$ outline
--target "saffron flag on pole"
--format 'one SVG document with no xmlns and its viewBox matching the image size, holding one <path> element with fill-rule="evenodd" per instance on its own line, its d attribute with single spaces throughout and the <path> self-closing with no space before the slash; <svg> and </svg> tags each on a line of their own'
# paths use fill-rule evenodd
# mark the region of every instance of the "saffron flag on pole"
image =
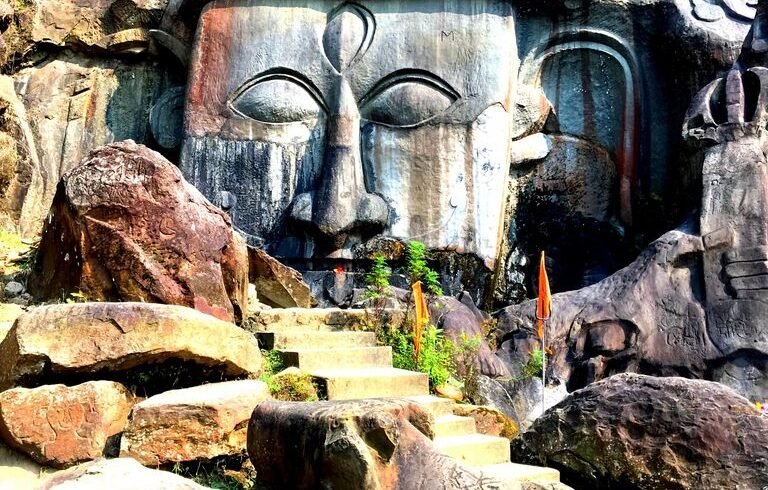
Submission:
<svg viewBox="0 0 768 490">
<path fill-rule="evenodd" d="M 545 254 L 542 250 L 539 267 L 538 284 L 538 293 L 536 307 L 536 314 L 537 334 L 540 339 L 544 340 L 544 329 L 545 321 L 549 319 L 551 312 L 551 293 L 545 265 Z"/>
<path fill-rule="evenodd" d="M 415 309 L 414 338 L 414 348 L 415 360 L 418 365 L 418 360 L 420 355 L 421 345 L 421 339 L 423 328 L 429 321 L 429 313 L 424 295 L 422 289 L 422 283 L 419 280 L 412 285 Z"/>
</svg>

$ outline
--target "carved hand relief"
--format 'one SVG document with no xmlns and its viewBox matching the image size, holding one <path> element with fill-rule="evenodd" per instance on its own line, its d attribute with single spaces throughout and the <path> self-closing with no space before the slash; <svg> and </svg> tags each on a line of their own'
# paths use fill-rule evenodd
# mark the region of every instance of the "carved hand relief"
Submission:
<svg viewBox="0 0 768 490">
<path fill-rule="evenodd" d="M 713 22 L 721 19 L 726 16 L 739 21 L 750 23 L 755 16 L 757 4 L 757 0 L 691 0 L 694 14 L 698 19 L 707 22 Z"/>
</svg>

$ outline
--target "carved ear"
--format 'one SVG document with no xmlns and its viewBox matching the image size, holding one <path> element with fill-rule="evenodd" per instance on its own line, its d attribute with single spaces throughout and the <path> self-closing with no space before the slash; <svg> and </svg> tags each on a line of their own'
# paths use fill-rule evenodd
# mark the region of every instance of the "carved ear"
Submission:
<svg viewBox="0 0 768 490">
<path fill-rule="evenodd" d="M 514 141 L 536 133 L 554 133 L 559 131 L 559 123 L 556 113 L 552 104 L 544 93 L 542 89 L 529 85 L 521 85 L 516 90 L 514 106 L 510 109 L 513 115 L 513 121 L 511 133 L 511 139 Z"/>
</svg>

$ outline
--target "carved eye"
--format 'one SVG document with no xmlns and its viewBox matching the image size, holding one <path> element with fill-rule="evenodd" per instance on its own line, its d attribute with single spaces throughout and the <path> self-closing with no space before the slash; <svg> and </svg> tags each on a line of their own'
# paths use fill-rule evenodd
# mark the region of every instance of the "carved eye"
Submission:
<svg viewBox="0 0 768 490">
<path fill-rule="evenodd" d="M 360 102 L 362 118 L 381 124 L 399 127 L 410 127 L 420 125 L 445 112 L 459 99 L 459 94 L 446 83 L 434 75 L 426 72 L 399 72 L 384 79 L 365 97 Z"/>
<path fill-rule="evenodd" d="M 233 93 L 228 104 L 231 110 L 240 116 L 266 123 L 287 123 L 304 121 L 317 118 L 325 109 L 318 92 L 306 81 L 296 76 L 285 73 L 272 73 L 255 78 L 245 83 Z"/>
</svg>

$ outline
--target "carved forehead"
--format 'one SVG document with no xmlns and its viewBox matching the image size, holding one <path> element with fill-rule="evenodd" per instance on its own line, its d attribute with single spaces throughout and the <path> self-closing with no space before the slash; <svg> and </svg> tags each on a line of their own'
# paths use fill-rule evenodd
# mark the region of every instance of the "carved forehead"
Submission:
<svg viewBox="0 0 768 490">
<path fill-rule="evenodd" d="M 419 1 L 372 1 L 352 4 L 361 6 L 360 22 L 347 19 L 334 40 L 323 39 L 333 12 L 347 4 L 334 1 L 216 0 L 207 6 L 201 17 L 196 49 L 204 52 L 210 50 L 218 53 L 219 72 L 225 77 L 226 90 L 230 92 L 260 73 L 277 68 L 285 68 L 302 74 L 325 95 L 335 86 L 337 74 L 332 61 L 340 47 L 356 36 L 365 42 L 353 65 L 345 73 L 355 95 L 361 99 L 384 78 L 397 70 L 412 70 L 434 75 L 444 81 L 474 108 L 465 107 L 466 112 L 478 112 L 492 103 L 507 104 L 514 72 L 517 68 L 517 54 L 511 8 L 506 2 L 488 1 L 435 2 Z M 201 65 L 198 69 L 211 69 Z"/>
</svg>

